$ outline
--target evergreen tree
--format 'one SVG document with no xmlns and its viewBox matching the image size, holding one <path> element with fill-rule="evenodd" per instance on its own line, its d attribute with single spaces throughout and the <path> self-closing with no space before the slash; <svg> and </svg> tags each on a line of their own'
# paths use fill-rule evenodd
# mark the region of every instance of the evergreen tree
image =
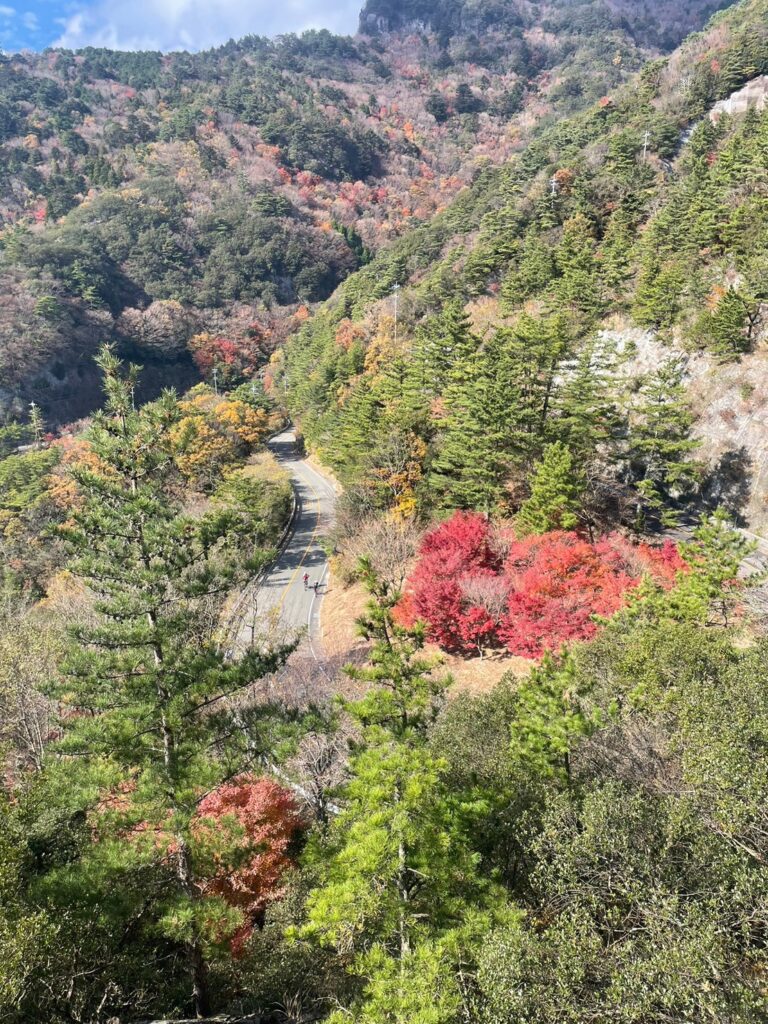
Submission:
<svg viewBox="0 0 768 1024">
<path fill-rule="evenodd" d="M 565 223 L 562 238 L 557 248 L 555 256 L 560 275 L 556 289 L 556 295 L 558 302 L 571 309 L 575 315 L 580 315 L 589 321 L 598 315 L 602 307 L 601 284 L 595 259 L 596 247 L 595 241 L 587 219 L 583 214 L 578 214 Z"/>
<path fill-rule="evenodd" d="M 501 498 L 504 481 L 509 469 L 508 419 L 506 406 L 501 396 L 502 381 L 494 375 L 495 366 L 489 351 L 482 351 L 478 348 L 471 357 L 463 360 L 453 368 L 450 379 L 443 396 L 445 411 L 437 452 L 433 460 L 431 483 L 446 506 L 479 509 L 488 514 Z"/>
<path fill-rule="evenodd" d="M 621 181 L 625 184 L 632 181 L 638 168 L 638 155 L 640 148 L 640 141 L 636 135 L 630 131 L 624 130 L 611 135 L 608 146 L 608 165 Z"/>
<path fill-rule="evenodd" d="M 106 407 L 94 419 L 89 438 L 98 469 L 81 467 L 73 471 L 84 500 L 65 534 L 74 555 L 70 568 L 97 597 L 95 621 L 72 627 L 74 645 L 67 662 L 65 693 L 70 712 L 65 722 L 62 769 L 78 781 L 86 769 L 84 795 L 97 783 L 111 794 L 113 810 L 101 816 L 95 842 L 63 875 L 83 871 L 92 884 L 100 872 L 120 888 L 119 873 L 140 865 L 158 869 L 149 890 L 140 898 L 159 932 L 184 949 L 196 1012 L 204 1016 L 210 1008 L 205 950 L 212 937 L 206 934 L 207 915 L 222 928 L 221 910 L 206 908 L 195 876 L 200 855 L 191 826 L 199 800 L 249 762 L 245 736 L 229 720 L 226 698 L 280 664 L 282 654 L 249 650 L 240 659 L 228 658 L 217 639 L 215 611 L 238 576 L 226 549 L 227 513 L 195 519 L 181 512 L 173 496 L 173 454 L 170 431 L 179 414 L 172 393 L 136 411 L 133 404 L 136 369 L 123 376 L 118 360 L 107 348 L 98 360 L 105 377 Z M 55 875 L 50 885 L 67 884 Z"/>
<path fill-rule="evenodd" d="M 488 514 L 502 500 L 505 482 L 513 469 L 521 467 L 539 450 L 547 432 L 554 401 L 558 368 L 568 349 L 568 337 L 562 316 L 538 319 L 525 314 L 515 328 L 500 328 L 482 349 L 478 346 L 472 356 L 453 368 L 449 384 L 444 394 L 445 416 L 441 438 L 432 466 L 432 482 L 445 505 L 478 510 Z"/>
<path fill-rule="evenodd" d="M 512 311 L 529 297 L 545 290 L 557 276 L 557 267 L 552 246 L 548 239 L 543 236 L 538 225 L 534 225 L 529 229 L 524 238 L 520 258 L 508 273 L 502 284 L 501 291 L 502 304 L 505 311 Z"/>
<path fill-rule="evenodd" d="M 427 733 L 448 681 L 432 677 L 433 664 L 422 657 L 423 631 L 399 626 L 392 615 L 401 594 L 379 583 L 364 562 L 363 575 L 372 597 L 359 628 L 363 636 L 374 641 L 369 668 L 347 670 L 352 677 L 368 684 L 366 697 L 344 705 L 361 730 L 350 765 L 350 780 L 342 792 L 343 810 L 332 829 L 327 846 L 319 844 L 315 852 L 323 881 L 308 897 L 308 920 L 300 933 L 353 958 L 354 972 L 364 980 L 362 991 L 350 1012 L 355 1019 L 375 1024 L 397 1021 L 418 1024 L 450 1024 L 460 1008 L 461 994 L 455 975 L 458 960 L 470 958 L 469 937 L 477 934 L 494 887 L 482 880 L 469 840 L 471 819 L 482 807 L 465 805 L 460 794 L 452 793 L 445 778 L 445 765 L 427 746 Z M 477 908 L 469 926 L 460 924 L 467 899 Z M 330 1017 L 335 1023 L 348 1019 L 346 1011 Z"/>
<path fill-rule="evenodd" d="M 445 304 L 439 313 L 427 319 L 418 331 L 413 354 L 414 371 L 422 395 L 435 396 L 441 393 L 452 371 L 475 351 L 479 342 L 471 330 L 471 322 L 460 299 L 452 299 Z"/>
<path fill-rule="evenodd" d="M 756 543 L 748 538 L 730 522 L 726 513 L 719 509 L 710 516 L 702 517 L 691 540 L 680 545 L 680 551 L 688 566 L 688 571 L 680 574 L 677 586 L 671 591 L 658 594 L 643 613 L 647 616 L 655 616 L 662 621 L 691 622 L 728 626 L 735 607 L 742 599 L 743 589 L 737 582 L 744 561 L 755 549 Z M 761 572 L 755 579 L 759 582 L 765 577 Z"/>
<path fill-rule="evenodd" d="M 423 368 L 415 364 L 414 360 L 401 355 L 397 355 L 385 362 L 371 386 L 383 408 L 383 422 L 405 426 L 423 425 L 428 417 L 428 408 L 429 390 L 422 384 Z"/>
<path fill-rule="evenodd" d="M 523 313 L 513 329 L 497 331 L 497 344 L 501 342 L 502 363 L 506 373 L 505 386 L 515 385 L 508 392 L 517 396 L 517 402 L 513 406 L 515 418 L 526 439 L 525 446 L 529 454 L 538 450 L 548 431 L 550 418 L 556 405 L 559 371 L 564 361 L 568 358 L 571 346 L 571 337 L 566 319 L 562 314 L 538 318 Z"/>
<path fill-rule="evenodd" d="M 639 324 L 655 328 L 672 327 L 680 309 L 680 296 L 685 280 L 684 270 L 679 262 L 672 261 L 662 262 L 656 253 L 648 251 L 642 262 L 633 310 L 634 317 Z"/>
<path fill-rule="evenodd" d="M 750 310 L 751 303 L 735 289 L 727 288 L 709 317 L 709 327 L 715 351 L 725 358 L 733 358 L 747 351 L 749 346 Z"/>
<path fill-rule="evenodd" d="M 641 394 L 641 401 L 631 426 L 629 461 L 640 500 L 638 515 L 641 521 L 648 512 L 658 516 L 664 524 L 674 524 L 679 516 L 669 505 L 669 501 L 679 499 L 697 480 L 697 468 L 690 458 L 699 443 L 690 436 L 692 416 L 686 400 L 686 391 L 682 377 L 682 365 L 672 358 L 646 378 Z"/>
<path fill-rule="evenodd" d="M 39 406 L 34 401 L 30 405 L 29 427 L 33 436 L 35 444 L 40 445 L 42 442 L 45 430 L 45 423 Z"/>
<path fill-rule="evenodd" d="M 564 442 L 576 460 L 584 467 L 601 455 L 606 447 L 616 443 L 626 432 L 624 419 L 617 405 L 617 380 L 619 365 L 615 344 L 604 336 L 597 336 L 583 347 L 574 363 L 563 374 L 563 379 L 556 395 L 554 425 L 558 438 Z"/>
<path fill-rule="evenodd" d="M 362 463 L 369 451 L 381 418 L 381 404 L 371 388 L 368 377 L 361 377 L 353 386 L 348 397 L 339 414 L 339 426 L 335 433 L 335 443 L 332 449 L 327 452 L 328 461 L 341 471 L 342 476 L 352 476 Z"/>
<path fill-rule="evenodd" d="M 522 506 L 515 520 L 516 530 L 522 534 L 539 534 L 554 530 L 571 530 L 578 525 L 585 483 L 582 472 L 574 463 L 572 454 L 562 442 L 556 442 L 545 447 L 541 461 L 535 464 L 529 497 Z"/>
<path fill-rule="evenodd" d="M 630 274 L 634 225 L 633 219 L 626 207 L 622 206 L 614 213 L 609 222 L 601 245 L 602 255 L 602 273 L 606 286 L 614 292 L 619 290 Z"/>
</svg>

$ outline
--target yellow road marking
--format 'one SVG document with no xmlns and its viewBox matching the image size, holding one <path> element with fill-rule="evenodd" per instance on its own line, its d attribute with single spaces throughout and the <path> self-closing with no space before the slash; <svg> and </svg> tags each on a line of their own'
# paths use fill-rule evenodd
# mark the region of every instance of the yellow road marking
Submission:
<svg viewBox="0 0 768 1024">
<path fill-rule="evenodd" d="M 293 574 L 281 594 L 277 604 L 278 614 L 282 611 L 285 599 L 298 574 L 304 563 L 306 557 L 314 543 L 319 530 L 320 520 L 320 499 L 318 494 L 311 482 L 303 477 L 298 478 L 309 487 L 316 501 L 316 508 L 315 512 L 316 518 L 315 526 L 311 537 Z"/>
</svg>

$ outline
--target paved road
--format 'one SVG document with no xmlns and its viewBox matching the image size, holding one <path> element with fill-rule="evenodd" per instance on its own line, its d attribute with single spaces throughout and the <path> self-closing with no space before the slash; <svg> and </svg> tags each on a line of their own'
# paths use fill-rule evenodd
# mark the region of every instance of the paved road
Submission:
<svg viewBox="0 0 768 1024">
<path fill-rule="evenodd" d="M 246 601 L 236 641 L 249 643 L 254 632 L 259 636 L 295 636 L 300 630 L 311 653 L 320 654 L 319 614 L 328 574 L 327 558 L 318 541 L 328 530 L 333 520 L 336 495 L 330 482 L 298 456 L 293 428 L 289 428 L 271 440 L 269 446 L 279 463 L 290 472 L 297 502 L 296 513 L 288 539 L 275 564 L 271 567 L 252 600 Z M 310 588 L 305 590 L 303 581 L 304 572 L 310 577 Z M 320 583 L 316 594 L 311 584 Z"/>
</svg>

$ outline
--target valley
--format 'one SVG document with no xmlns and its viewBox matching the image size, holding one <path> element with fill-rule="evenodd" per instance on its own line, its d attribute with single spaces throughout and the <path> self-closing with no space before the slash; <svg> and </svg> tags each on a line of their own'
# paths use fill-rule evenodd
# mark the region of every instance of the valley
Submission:
<svg viewBox="0 0 768 1024">
<path fill-rule="evenodd" d="M 768 510 L 768 0 L 366 0 L 354 36 L 318 28 L 267 39 L 263 9 L 253 4 L 254 34 L 200 52 L 51 49 L 0 53 L 0 1021 L 14 1024 L 595 1024 L 761 1024 L 768 1016 L 768 707 L 766 703 Z M 86 5 L 79 32 L 94 21 L 112 16 Z"/>
</svg>

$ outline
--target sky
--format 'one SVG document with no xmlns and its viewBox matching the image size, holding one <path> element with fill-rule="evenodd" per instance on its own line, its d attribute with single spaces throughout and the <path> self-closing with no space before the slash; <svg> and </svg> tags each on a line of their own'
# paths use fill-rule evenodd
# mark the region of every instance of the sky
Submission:
<svg viewBox="0 0 768 1024">
<path fill-rule="evenodd" d="M 25 49 L 39 50 L 49 46 L 76 48 L 91 45 L 122 49 L 196 50 L 203 49 L 249 34 L 272 36 L 287 32 L 300 32 L 309 28 L 325 28 L 343 34 L 355 32 L 362 0 L 0 0 L 0 49 L 9 52 Z"/>
</svg>

